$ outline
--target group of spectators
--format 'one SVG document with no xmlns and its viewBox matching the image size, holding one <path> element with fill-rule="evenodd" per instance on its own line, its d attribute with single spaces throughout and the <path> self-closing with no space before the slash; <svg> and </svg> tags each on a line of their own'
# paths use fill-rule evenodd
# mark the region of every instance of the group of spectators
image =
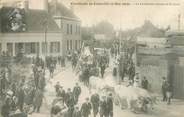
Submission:
<svg viewBox="0 0 184 117">
<path fill-rule="evenodd" d="M 28 112 L 29 113 L 36 112 L 34 111 L 39 112 L 42 104 L 43 96 L 44 89 L 46 85 L 45 77 L 44 62 L 43 60 L 39 58 L 35 58 L 34 60 L 33 58 L 33 63 L 32 70 L 33 76 L 29 76 L 29 78 L 25 77 L 27 76 L 22 76 L 18 78 L 12 78 L 8 77 L 9 72 L 6 71 L 8 70 L 3 70 L 1 73 L 1 97 L 1 101 L 3 101 L 4 102 L 1 108 L 1 115 L 4 117 L 27 117 Z"/>
<path fill-rule="evenodd" d="M 100 116 L 101 117 L 113 117 L 113 98 L 111 93 L 108 94 L 108 96 L 103 96 L 100 98 L 99 94 L 95 92 L 95 93 L 92 94 L 90 100 L 92 107 L 93 112 L 93 116 L 96 117 L 98 113 Z M 88 117 L 87 115 L 86 117 Z M 83 105 L 82 106 L 83 108 Z"/>
<path fill-rule="evenodd" d="M 78 84 L 77 82 L 72 91 L 71 88 L 68 88 L 66 92 L 62 87 L 58 81 L 55 86 L 56 95 L 56 99 L 53 100 L 51 111 L 51 117 L 55 115 L 62 114 L 64 114 L 60 112 L 64 109 L 67 109 L 66 113 L 65 111 L 65 116 L 68 117 L 73 117 L 75 108 L 75 104 L 76 105 L 78 104 L 78 100 L 81 93 L 81 88 Z"/>
<path fill-rule="evenodd" d="M 93 93 L 90 98 L 88 96 L 82 104 L 80 108 L 79 105 L 78 101 L 82 90 L 78 83 L 77 82 L 72 91 L 71 88 L 68 88 L 67 91 L 65 91 L 58 81 L 55 86 L 56 95 L 56 99 L 53 101 L 51 111 L 51 117 L 54 117 L 54 115 L 66 117 L 89 117 L 90 115 L 94 115 L 92 116 L 96 117 L 99 113 L 100 117 L 113 117 L 113 100 L 112 95 L 110 92 L 108 96 L 102 96 L 100 99 L 100 95 L 96 92 Z M 65 110 L 67 111 L 62 111 Z"/>
<path fill-rule="evenodd" d="M 45 78 L 45 77 L 40 75 L 44 74 L 40 72 L 42 71 L 39 71 L 39 78 L 37 79 L 30 80 L 28 81 L 24 78 L 19 82 L 14 81 L 10 86 L 8 89 L 4 90 L 4 102 L 1 108 L 1 115 L 4 117 L 27 117 L 27 114 L 30 113 L 35 112 L 33 111 L 39 112 L 42 104 L 44 87 L 46 85 L 43 85 Z M 32 107 L 32 112 L 30 111 L 31 109 Z M 37 80 L 39 81 L 34 81 Z"/>
<path fill-rule="evenodd" d="M 48 56 L 44 59 L 46 60 L 44 60 L 41 58 L 37 56 L 36 58 L 33 58 L 32 62 L 35 66 L 39 66 L 43 69 L 45 70 L 47 68 L 48 69 L 50 73 L 50 77 L 53 78 L 54 70 L 55 72 L 56 66 L 57 64 L 61 66 L 61 67 L 65 67 L 65 57 L 64 56 L 60 56 L 56 57 Z M 35 70 L 34 73 L 35 75 Z"/>
<path fill-rule="evenodd" d="M 135 72 L 135 65 L 132 58 L 132 55 L 128 54 L 123 54 L 113 57 L 114 61 L 113 62 L 114 67 L 113 65 L 113 76 L 117 77 L 117 76 L 121 78 L 121 81 L 123 81 L 126 76 L 128 76 L 130 80 L 134 80 Z"/>
</svg>

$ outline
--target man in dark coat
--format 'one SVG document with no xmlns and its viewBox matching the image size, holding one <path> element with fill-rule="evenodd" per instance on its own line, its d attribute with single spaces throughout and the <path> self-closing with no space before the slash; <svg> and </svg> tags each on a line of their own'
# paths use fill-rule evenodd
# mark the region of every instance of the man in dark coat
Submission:
<svg viewBox="0 0 184 117">
<path fill-rule="evenodd" d="M 54 85 L 55 89 L 57 95 L 59 91 L 59 90 L 61 86 L 60 87 L 60 82 L 57 82 L 55 86 Z"/>
<path fill-rule="evenodd" d="M 19 89 L 17 99 L 18 97 L 18 106 L 21 111 L 23 111 L 23 108 L 25 95 L 23 87 L 19 87 L 21 88 Z"/>
<path fill-rule="evenodd" d="M 40 108 L 42 104 L 43 98 L 44 97 L 43 92 L 39 89 L 37 89 L 35 93 L 35 96 L 33 101 L 34 107 L 34 111 L 37 110 L 35 111 L 40 112 Z"/>
<path fill-rule="evenodd" d="M 100 102 L 100 117 L 106 117 L 107 115 L 107 105 L 106 98 L 107 97 L 103 96 L 101 101 Z"/>
<path fill-rule="evenodd" d="M 38 70 L 35 74 L 34 80 L 36 88 L 38 88 L 39 83 L 39 79 L 40 75 Z"/>
<path fill-rule="evenodd" d="M 40 88 L 43 92 L 46 85 L 46 82 L 45 77 L 43 71 L 40 73 L 39 83 L 38 84 L 39 90 Z"/>
<path fill-rule="evenodd" d="M 65 103 L 67 106 L 68 107 L 73 106 L 74 105 L 73 92 L 72 94 L 70 87 L 69 89 L 68 87 L 67 92 L 65 95 Z"/>
<path fill-rule="evenodd" d="M 100 101 L 99 94 L 95 93 L 91 96 L 91 101 L 93 112 L 94 117 L 96 117 L 97 113 L 98 115 L 99 109 L 98 110 L 99 107 L 99 103 Z"/>
<path fill-rule="evenodd" d="M 79 109 L 79 107 L 75 107 L 72 117 L 82 117 L 81 113 Z"/>
<path fill-rule="evenodd" d="M 63 101 L 64 104 L 65 95 L 65 91 L 61 85 L 58 91 L 57 96 L 58 97 L 62 97 Z"/>
<path fill-rule="evenodd" d="M 0 81 L 1 85 L 0 83 L 0 90 L 1 90 L 0 92 L 2 95 L 5 90 L 7 86 L 6 87 L 7 81 L 7 79 L 6 79 L 4 71 L 3 70 L 1 74 L 2 74 Z"/>
<path fill-rule="evenodd" d="M 89 98 L 86 98 L 86 102 L 83 103 L 81 109 L 81 111 L 82 117 L 89 117 L 89 116 L 91 113 L 91 105 L 89 101 Z"/>
<path fill-rule="evenodd" d="M 144 76 L 143 80 L 141 82 L 142 88 L 146 89 L 147 91 L 148 87 L 148 81 L 145 76 Z"/>
<path fill-rule="evenodd" d="M 65 102 L 68 108 L 68 112 L 66 113 L 68 113 L 68 117 L 72 117 L 74 109 L 74 104 L 75 106 L 74 102 L 74 98 L 73 93 L 72 93 L 70 88 L 69 88 L 65 96 Z"/>
<path fill-rule="evenodd" d="M 166 90 L 167 104 L 169 105 L 171 103 L 172 93 L 172 86 L 170 82 L 168 80 L 166 83 Z"/>
<path fill-rule="evenodd" d="M 89 67 L 87 66 L 86 65 L 83 73 L 83 76 L 82 80 L 86 86 L 89 86 L 89 82 L 90 74 Z"/>
<path fill-rule="evenodd" d="M 2 117 L 9 117 L 10 111 L 10 100 L 8 98 L 5 102 L 5 103 L 1 108 L 1 113 Z"/>
<path fill-rule="evenodd" d="M 73 93 L 75 104 L 77 104 L 79 96 L 81 93 L 81 88 L 78 84 L 77 82 L 76 85 L 73 89 Z"/>
<path fill-rule="evenodd" d="M 52 62 L 49 67 L 50 77 L 53 78 L 55 66 L 56 65 Z"/>
<path fill-rule="evenodd" d="M 63 55 L 61 58 L 61 63 L 62 67 L 65 67 L 65 57 Z"/>
<path fill-rule="evenodd" d="M 162 86 L 162 91 L 163 97 L 163 101 L 167 101 L 166 90 L 167 82 L 165 77 L 163 77 Z"/>
<path fill-rule="evenodd" d="M 106 104 L 107 113 L 107 117 L 113 117 L 113 100 L 111 92 L 107 98 L 107 102 L 106 100 L 107 104 L 106 102 L 107 106 Z"/>
<path fill-rule="evenodd" d="M 106 67 L 104 62 L 103 60 L 100 67 L 101 69 L 101 73 L 102 79 L 104 77 L 105 69 Z"/>
</svg>

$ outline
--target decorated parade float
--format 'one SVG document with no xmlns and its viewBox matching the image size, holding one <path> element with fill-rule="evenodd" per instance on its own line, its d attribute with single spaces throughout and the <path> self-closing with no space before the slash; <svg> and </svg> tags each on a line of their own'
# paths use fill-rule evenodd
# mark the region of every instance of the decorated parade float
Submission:
<svg viewBox="0 0 184 117">
<path fill-rule="evenodd" d="M 107 70 L 105 77 L 101 77 L 99 73 L 100 72 L 99 63 L 100 59 L 98 58 L 103 58 L 103 54 L 99 55 L 92 54 L 89 47 L 85 47 L 82 52 L 79 61 L 80 61 L 78 65 L 80 66 L 81 71 L 79 77 L 80 81 L 85 83 L 87 87 L 89 87 L 90 91 L 97 91 L 100 95 L 101 97 L 106 96 L 110 93 L 113 95 L 114 99 L 114 103 L 120 107 L 122 109 L 126 109 L 130 110 L 135 113 L 146 113 L 152 111 L 156 102 L 156 96 L 152 93 L 142 88 L 137 85 L 134 85 L 131 79 L 133 79 L 135 75 L 135 71 L 132 72 L 134 72 L 134 76 L 130 73 L 132 70 L 133 64 L 130 58 L 128 63 L 126 59 L 125 55 L 124 57 L 120 56 L 115 58 L 117 63 L 117 64 L 118 72 L 115 76 L 112 72 L 113 70 L 114 69 L 110 69 L 107 65 L 106 72 Z M 123 81 L 117 79 L 121 79 L 119 75 L 119 73 L 123 68 L 124 67 L 126 67 L 125 71 L 122 71 L 125 73 Z M 110 61 L 115 61 L 113 57 L 112 57 Z M 92 68 L 98 69 L 96 70 L 98 71 L 93 71 Z M 110 66 L 116 63 L 112 62 L 109 66 Z M 95 60 L 97 60 L 97 63 L 95 63 Z M 118 65 L 122 64 L 123 65 L 119 66 Z M 125 62 L 127 63 L 129 64 L 125 64 Z M 140 80 L 142 79 L 137 79 Z"/>
</svg>

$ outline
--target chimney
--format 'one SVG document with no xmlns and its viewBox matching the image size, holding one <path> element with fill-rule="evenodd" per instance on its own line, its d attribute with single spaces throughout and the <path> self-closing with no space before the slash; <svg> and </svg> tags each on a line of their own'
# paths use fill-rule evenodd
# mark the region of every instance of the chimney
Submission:
<svg viewBox="0 0 184 117">
<path fill-rule="evenodd" d="M 181 22 L 181 14 L 179 14 L 178 17 L 178 28 L 179 32 L 180 30 L 181 26 L 180 28 Z"/>
</svg>

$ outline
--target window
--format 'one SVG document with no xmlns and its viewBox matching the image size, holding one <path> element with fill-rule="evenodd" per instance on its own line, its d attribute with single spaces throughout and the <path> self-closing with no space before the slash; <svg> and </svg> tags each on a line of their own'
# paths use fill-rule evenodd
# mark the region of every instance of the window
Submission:
<svg viewBox="0 0 184 117">
<path fill-rule="evenodd" d="M 76 25 L 76 27 L 75 34 L 78 34 L 78 25 Z"/>
<path fill-rule="evenodd" d="M 80 39 L 79 41 L 79 48 L 81 48 L 81 44 L 82 46 Z"/>
<path fill-rule="evenodd" d="M 79 48 L 81 48 L 80 39 L 79 41 Z"/>
<path fill-rule="evenodd" d="M 67 24 L 67 34 L 69 34 L 69 24 Z"/>
<path fill-rule="evenodd" d="M 46 48 L 47 44 L 46 42 L 42 42 L 42 53 L 46 53 L 47 47 Z"/>
<path fill-rule="evenodd" d="M 72 34 L 72 23 L 70 26 L 70 34 Z"/>
<path fill-rule="evenodd" d="M 77 50 L 78 49 L 77 46 L 77 40 L 75 40 L 75 49 Z"/>
<path fill-rule="evenodd" d="M 71 49 L 69 47 L 69 40 L 67 40 L 67 50 Z"/>
<path fill-rule="evenodd" d="M 38 52 L 39 47 L 37 47 L 38 45 L 37 44 L 32 42 L 33 43 L 25 43 L 25 53 L 28 54 L 35 54 L 36 52 L 37 50 Z"/>
<path fill-rule="evenodd" d="M 12 56 L 13 54 L 13 43 L 7 43 L 7 48 L 8 54 Z"/>
<path fill-rule="evenodd" d="M 81 30 L 79 25 L 78 27 L 78 34 L 80 35 Z"/>
<path fill-rule="evenodd" d="M 53 53 L 59 53 L 60 51 L 60 42 L 51 42 L 50 47 L 50 52 Z"/>
<path fill-rule="evenodd" d="M 15 54 L 17 54 L 21 52 L 21 53 L 25 52 L 24 48 L 25 49 L 23 46 L 23 43 L 15 43 Z"/>
<path fill-rule="evenodd" d="M 38 55 L 40 51 L 39 47 L 39 45 L 40 47 L 39 42 L 35 43 L 36 45 L 36 52 Z"/>
<path fill-rule="evenodd" d="M 72 40 L 70 40 L 70 50 L 72 50 Z"/>
</svg>

